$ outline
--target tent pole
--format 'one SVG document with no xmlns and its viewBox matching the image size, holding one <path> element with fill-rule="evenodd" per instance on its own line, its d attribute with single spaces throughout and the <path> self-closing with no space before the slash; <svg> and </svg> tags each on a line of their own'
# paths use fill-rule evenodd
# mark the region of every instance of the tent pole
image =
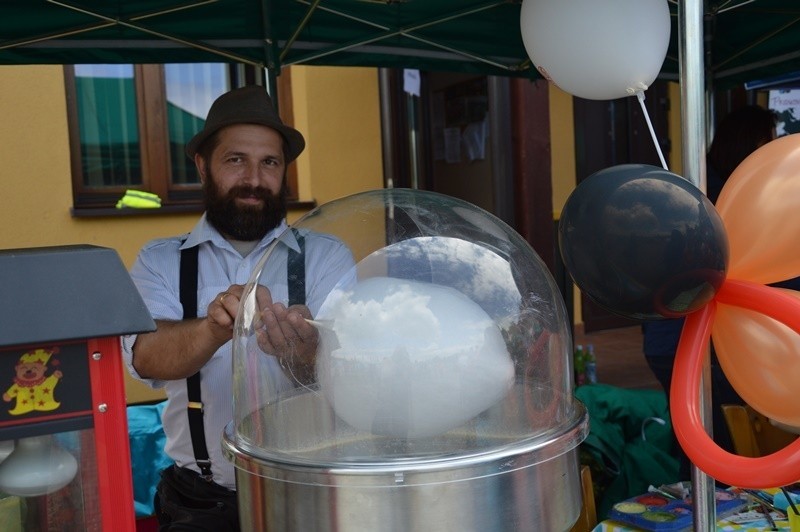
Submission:
<svg viewBox="0 0 800 532">
<path fill-rule="evenodd" d="M 273 36 L 272 20 L 271 3 L 266 0 L 261 0 L 261 11 L 263 34 L 263 42 L 265 62 L 263 66 L 263 72 L 266 89 L 273 101 L 276 111 L 280 113 L 277 90 L 277 77 L 280 73 L 281 65 L 279 58 L 278 45 Z"/>
<path fill-rule="evenodd" d="M 683 176 L 703 191 L 706 191 L 706 172 L 705 159 L 706 145 L 705 78 L 703 64 L 704 59 L 703 16 L 703 0 L 680 0 L 678 6 L 679 50 L 682 126 Z M 716 531 L 715 480 L 693 465 L 692 470 L 693 514 L 694 530 L 700 532 Z M 701 416 L 707 432 L 711 433 L 711 399 L 710 360 L 707 352 L 701 380 L 700 401 Z"/>
<path fill-rule="evenodd" d="M 268 93 L 273 101 L 273 105 L 278 113 L 280 113 L 279 105 L 278 101 L 277 86 L 277 73 L 272 69 L 264 68 L 265 85 Z"/>
</svg>

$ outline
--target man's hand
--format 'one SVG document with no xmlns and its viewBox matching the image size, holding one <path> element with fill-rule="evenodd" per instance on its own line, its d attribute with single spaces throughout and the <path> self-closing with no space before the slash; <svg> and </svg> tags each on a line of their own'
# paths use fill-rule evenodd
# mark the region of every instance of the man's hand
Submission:
<svg viewBox="0 0 800 532">
<path fill-rule="evenodd" d="M 259 285 L 256 290 L 256 299 L 259 311 L 256 333 L 259 346 L 265 353 L 278 357 L 281 365 L 289 374 L 301 383 L 306 383 L 312 380 L 319 336 L 316 328 L 305 320 L 312 318 L 310 311 L 305 305 L 293 305 L 288 308 L 281 303 L 274 303 L 267 287 Z"/>
<path fill-rule="evenodd" d="M 207 319 L 213 335 L 217 338 L 221 339 L 223 343 L 231 339 L 234 325 L 239 306 L 244 290 L 244 285 L 231 285 L 226 291 L 221 293 L 211 302 L 207 308 Z"/>
<path fill-rule="evenodd" d="M 233 328 L 239 305 L 244 289 L 243 285 L 231 285 L 227 290 L 218 294 L 208 306 L 206 317 L 189 320 L 174 321 L 156 320 L 157 328 L 155 332 L 139 334 L 133 347 L 133 366 L 141 377 L 165 380 L 183 379 L 199 371 L 221 346 L 232 339 Z"/>
</svg>

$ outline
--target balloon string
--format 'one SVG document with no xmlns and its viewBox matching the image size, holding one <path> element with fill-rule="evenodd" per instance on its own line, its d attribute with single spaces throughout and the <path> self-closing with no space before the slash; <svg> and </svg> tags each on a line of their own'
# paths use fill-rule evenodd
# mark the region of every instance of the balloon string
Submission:
<svg viewBox="0 0 800 532">
<path fill-rule="evenodd" d="M 641 107 L 651 135 L 653 142 L 658 154 L 662 166 L 665 170 L 669 170 L 668 166 L 665 160 L 653 127 L 645 104 L 645 95 L 644 91 L 637 91 L 636 95 Z"/>
</svg>

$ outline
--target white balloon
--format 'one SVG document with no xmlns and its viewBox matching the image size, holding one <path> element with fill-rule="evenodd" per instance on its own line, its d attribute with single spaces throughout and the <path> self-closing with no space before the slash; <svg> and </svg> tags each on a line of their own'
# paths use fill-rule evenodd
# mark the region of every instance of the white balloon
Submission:
<svg viewBox="0 0 800 532">
<path fill-rule="evenodd" d="M 499 328 L 482 308 L 457 290 L 434 284 L 376 276 L 357 283 L 352 289 L 332 294 L 315 318 L 330 328 L 322 331 L 317 358 L 317 377 L 322 393 L 339 417 L 355 428 L 375 434 L 409 438 L 433 436 L 462 425 L 503 398 L 512 386 L 514 379 L 514 365 Z"/>
<path fill-rule="evenodd" d="M 647 89 L 657 77 L 665 58 L 670 38 L 670 15 L 667 0 L 524 0 L 521 9 L 521 28 L 523 43 L 532 61 L 542 75 L 566 92 L 586 99 L 609 100 L 628 96 Z"/>
</svg>

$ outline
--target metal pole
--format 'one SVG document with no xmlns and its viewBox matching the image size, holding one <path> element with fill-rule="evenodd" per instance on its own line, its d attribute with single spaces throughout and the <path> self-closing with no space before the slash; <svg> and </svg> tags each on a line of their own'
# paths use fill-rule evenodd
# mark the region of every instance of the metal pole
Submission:
<svg viewBox="0 0 800 532">
<path fill-rule="evenodd" d="M 381 133 L 383 157 L 384 185 L 385 188 L 394 188 L 396 176 L 394 170 L 396 167 L 393 147 L 396 141 L 395 136 L 395 125 L 392 120 L 391 83 L 391 71 L 387 68 L 382 68 L 378 69 L 379 81 L 380 108 L 381 118 Z"/>
<path fill-rule="evenodd" d="M 706 191 L 706 177 L 705 154 L 706 150 L 704 53 L 703 24 L 703 0 L 680 0 L 678 5 L 679 55 L 681 94 L 683 169 L 683 175 L 702 190 Z M 693 514 L 694 530 L 698 532 L 707 532 L 716 530 L 715 480 L 693 465 L 692 470 Z M 701 383 L 701 413 L 706 431 L 711 433 L 711 398 L 710 359 L 706 356 Z"/>
</svg>

